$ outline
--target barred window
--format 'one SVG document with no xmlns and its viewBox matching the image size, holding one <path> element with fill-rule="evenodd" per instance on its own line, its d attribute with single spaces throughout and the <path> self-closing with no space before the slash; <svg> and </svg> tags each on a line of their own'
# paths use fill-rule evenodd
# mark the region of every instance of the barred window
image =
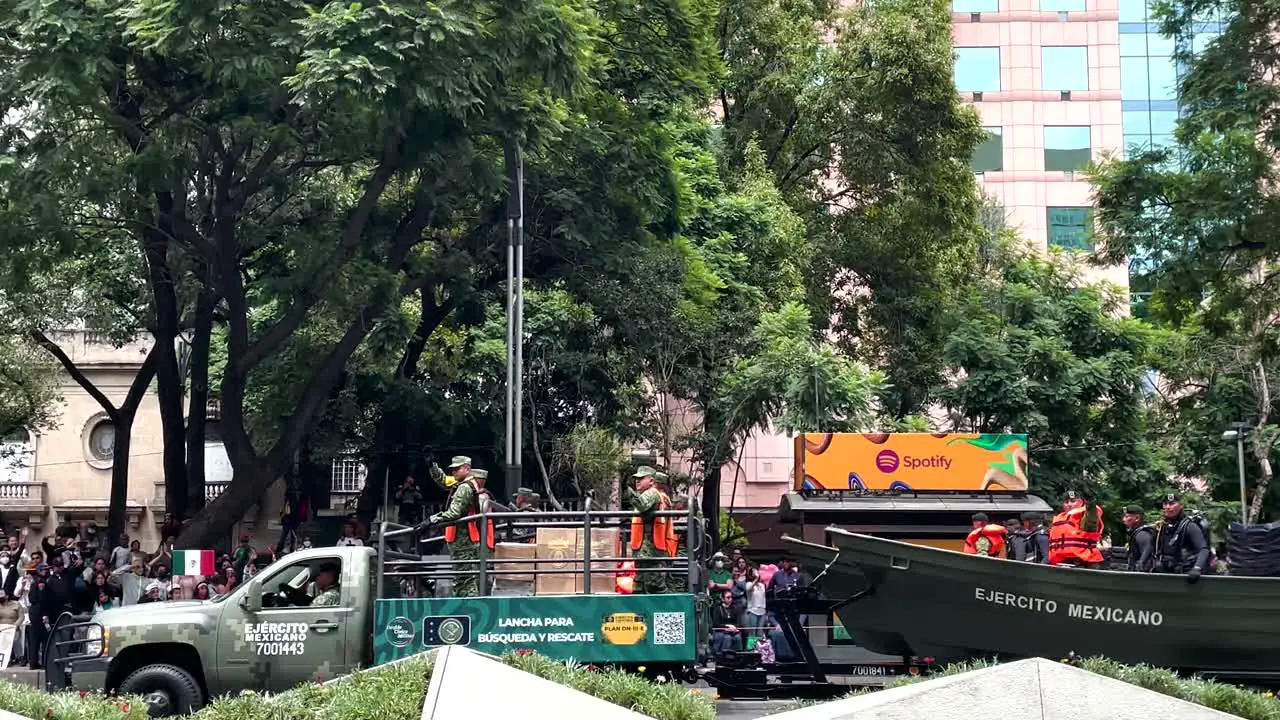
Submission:
<svg viewBox="0 0 1280 720">
<path fill-rule="evenodd" d="M 331 491 L 336 494 L 357 494 L 362 490 L 366 475 L 366 468 L 357 456 L 351 455 L 346 455 L 334 459 L 332 463 L 331 480 Z"/>
</svg>

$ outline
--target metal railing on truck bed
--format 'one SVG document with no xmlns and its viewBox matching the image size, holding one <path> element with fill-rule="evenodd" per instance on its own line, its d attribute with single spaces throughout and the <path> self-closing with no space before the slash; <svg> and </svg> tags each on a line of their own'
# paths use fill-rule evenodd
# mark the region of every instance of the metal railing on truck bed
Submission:
<svg viewBox="0 0 1280 720">
<path fill-rule="evenodd" d="M 439 580 L 455 581 L 462 575 L 475 575 L 482 595 L 486 594 L 491 579 L 512 577 L 581 576 L 582 593 L 613 592 L 613 588 L 592 587 L 602 575 L 633 572 L 639 575 L 654 573 L 686 578 L 685 591 L 696 594 L 706 588 L 704 570 L 708 546 L 704 527 L 695 514 L 692 497 L 687 510 L 656 511 L 652 517 L 671 518 L 676 534 L 683 538 L 682 552 L 653 563 L 635 562 L 624 570 L 622 564 L 637 560 L 625 538 L 637 513 L 630 511 L 596 510 L 588 498 L 583 510 L 513 511 L 482 512 L 438 525 L 407 526 L 387 521 L 380 523 L 375 544 L 377 548 L 377 597 L 384 598 L 393 594 L 387 583 L 394 580 L 399 588 L 410 587 L 416 597 L 435 595 L 427 590 Z M 581 553 L 568 556 L 521 558 L 496 558 L 488 546 L 489 521 L 493 522 L 495 542 L 529 543 L 536 540 L 537 530 L 547 528 L 581 530 Z M 476 559 L 456 559 L 445 557 L 443 529 L 453 525 L 462 533 L 473 520 L 480 533 Z M 621 554 L 593 556 L 592 535 L 617 528 Z M 438 554 L 425 554 L 423 549 L 437 545 Z"/>
</svg>

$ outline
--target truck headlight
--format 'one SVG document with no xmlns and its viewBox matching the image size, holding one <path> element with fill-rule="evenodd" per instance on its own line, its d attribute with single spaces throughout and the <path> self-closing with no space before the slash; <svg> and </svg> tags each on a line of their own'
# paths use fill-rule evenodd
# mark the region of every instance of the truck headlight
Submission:
<svg viewBox="0 0 1280 720">
<path fill-rule="evenodd" d="M 101 626 L 96 625 L 87 627 L 85 637 L 85 654 L 92 656 L 99 656 L 105 654 L 109 636 L 109 632 L 105 631 Z"/>
</svg>

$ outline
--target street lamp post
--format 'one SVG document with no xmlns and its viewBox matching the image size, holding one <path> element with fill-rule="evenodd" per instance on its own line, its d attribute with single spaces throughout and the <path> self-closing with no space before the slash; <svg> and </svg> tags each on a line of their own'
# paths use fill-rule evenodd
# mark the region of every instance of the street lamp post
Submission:
<svg viewBox="0 0 1280 720">
<path fill-rule="evenodd" d="M 1242 526 L 1248 526 L 1248 514 L 1244 454 L 1244 445 L 1247 425 L 1240 423 L 1236 423 L 1234 429 L 1225 431 L 1221 437 L 1226 441 L 1235 441 L 1237 448 L 1237 459 L 1241 505 L 1241 520 Z"/>
</svg>

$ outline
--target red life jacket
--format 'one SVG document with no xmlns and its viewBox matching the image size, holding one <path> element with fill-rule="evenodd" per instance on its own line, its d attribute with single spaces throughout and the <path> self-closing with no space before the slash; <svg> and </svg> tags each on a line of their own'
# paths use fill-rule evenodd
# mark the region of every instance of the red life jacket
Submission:
<svg viewBox="0 0 1280 720">
<path fill-rule="evenodd" d="M 981 527 L 973 529 L 966 538 L 963 550 L 964 554 L 979 554 L 977 548 L 977 542 L 980 537 L 986 537 L 990 542 L 990 547 L 987 553 L 987 557 L 1002 557 L 1006 543 L 1007 529 L 1001 525 L 990 523 Z"/>
<path fill-rule="evenodd" d="M 1084 563 L 1095 564 L 1104 562 L 1104 557 L 1097 547 L 1104 530 L 1102 507 L 1095 507 L 1098 524 L 1097 530 L 1087 532 L 1081 528 L 1081 523 L 1087 508 L 1080 506 L 1056 515 L 1050 530 L 1050 564 L 1075 563 Z"/>
<path fill-rule="evenodd" d="M 672 557 L 677 554 L 677 539 L 671 517 L 654 517 L 652 523 L 653 543 L 656 549 Z M 638 550 L 642 547 L 645 535 L 644 518 L 638 513 L 632 520 L 630 532 L 630 547 L 633 551 Z M 671 506 L 671 502 L 665 493 L 658 491 L 660 499 L 655 511 L 667 511 Z"/>
<path fill-rule="evenodd" d="M 473 498 L 466 511 L 467 516 L 479 514 L 479 503 L 481 495 L 488 495 L 487 491 L 478 488 L 469 478 L 466 482 L 470 483 L 475 493 Z M 479 543 L 481 538 L 478 520 L 472 519 L 467 524 L 468 536 L 472 543 Z M 492 520 L 486 520 L 486 545 L 489 550 L 495 549 L 495 537 L 494 524 Z M 447 544 L 453 544 L 458 538 L 458 527 L 455 523 L 445 527 L 444 537 Z"/>
</svg>

